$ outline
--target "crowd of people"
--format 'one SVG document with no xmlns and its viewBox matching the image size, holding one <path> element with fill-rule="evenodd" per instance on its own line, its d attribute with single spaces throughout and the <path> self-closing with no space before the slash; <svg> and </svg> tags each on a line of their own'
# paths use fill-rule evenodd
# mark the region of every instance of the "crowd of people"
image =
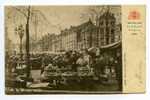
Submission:
<svg viewBox="0 0 150 100">
<path fill-rule="evenodd" d="M 87 50 L 88 49 L 85 49 L 81 51 L 70 51 L 66 52 L 63 54 L 54 55 L 50 55 L 46 54 L 42 56 L 42 60 L 41 73 L 45 70 L 43 69 L 50 64 L 52 66 L 60 68 L 67 68 L 71 70 L 72 71 L 76 72 L 79 69 L 77 68 L 85 67 L 90 69 L 91 68 L 92 68 L 96 76 L 98 76 L 106 74 L 111 74 L 116 75 L 117 78 L 118 73 L 120 74 L 121 72 L 119 68 L 121 67 L 121 55 L 117 54 L 119 55 L 114 56 L 110 55 L 106 52 L 105 54 L 105 52 L 97 54 L 96 52 L 92 52 Z"/>
<path fill-rule="evenodd" d="M 95 76 L 99 77 L 99 78 L 103 76 L 103 75 L 107 75 L 111 77 L 115 77 L 116 81 L 117 79 L 120 85 L 122 82 L 121 77 L 122 79 L 122 71 L 121 66 L 122 68 L 121 61 L 121 54 L 116 52 L 115 56 L 110 54 L 111 53 L 105 52 L 100 52 L 100 49 L 98 49 L 95 51 L 90 51 L 86 49 L 78 51 L 74 51 L 72 50 L 68 51 L 58 54 L 31 54 L 30 57 L 33 58 L 37 59 L 39 60 L 35 63 L 39 63 L 37 64 L 33 64 L 34 61 L 30 61 L 31 68 L 32 67 L 34 67 L 34 65 L 38 65 L 40 67 L 38 67 L 41 71 L 41 75 L 42 75 L 45 69 L 51 66 L 51 67 L 61 69 L 65 69 L 65 68 L 73 72 L 77 72 L 79 68 L 83 68 L 92 69 L 93 72 Z M 7 72 L 10 72 L 12 68 L 16 69 L 19 59 L 19 57 L 13 56 L 8 58 L 10 59 L 6 61 L 6 63 L 9 68 L 6 69 L 10 70 Z"/>
</svg>

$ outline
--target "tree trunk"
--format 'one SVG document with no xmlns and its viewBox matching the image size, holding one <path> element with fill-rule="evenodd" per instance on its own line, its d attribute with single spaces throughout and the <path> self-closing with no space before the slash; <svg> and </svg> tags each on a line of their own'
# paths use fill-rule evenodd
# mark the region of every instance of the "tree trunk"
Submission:
<svg viewBox="0 0 150 100">
<path fill-rule="evenodd" d="M 30 69 L 31 71 L 30 64 L 30 47 L 29 42 L 30 44 L 29 37 L 29 28 L 30 14 L 30 7 L 29 5 L 27 18 L 26 29 L 26 58 L 27 72 L 27 76 L 29 79 L 30 75 Z"/>
<path fill-rule="evenodd" d="M 93 33 L 91 28 L 90 33 L 90 37 L 89 41 L 90 43 L 89 44 L 91 45 L 89 45 L 91 49 L 93 43 L 93 39 L 92 34 Z"/>
<path fill-rule="evenodd" d="M 22 47 L 22 38 L 20 38 L 20 56 L 21 60 L 23 60 L 23 56 Z"/>
<path fill-rule="evenodd" d="M 100 45 L 100 41 L 102 40 L 99 40 L 99 36 L 100 32 L 98 27 L 96 30 L 97 38 L 97 47 L 101 46 Z"/>
</svg>

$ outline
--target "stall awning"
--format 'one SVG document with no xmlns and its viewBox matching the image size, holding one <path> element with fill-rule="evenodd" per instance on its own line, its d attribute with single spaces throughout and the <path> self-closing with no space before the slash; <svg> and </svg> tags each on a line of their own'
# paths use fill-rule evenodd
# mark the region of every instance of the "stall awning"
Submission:
<svg viewBox="0 0 150 100">
<path fill-rule="evenodd" d="M 119 41 L 105 46 L 101 46 L 101 49 L 110 49 L 119 48 L 117 47 L 121 46 L 121 41 Z"/>
</svg>

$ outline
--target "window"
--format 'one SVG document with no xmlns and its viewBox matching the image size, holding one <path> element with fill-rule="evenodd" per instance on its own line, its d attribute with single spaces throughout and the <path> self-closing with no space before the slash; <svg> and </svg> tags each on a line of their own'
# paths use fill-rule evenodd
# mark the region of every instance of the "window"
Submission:
<svg viewBox="0 0 150 100">
<path fill-rule="evenodd" d="M 102 22 L 101 20 L 100 25 L 103 25 L 103 21 Z"/>
<path fill-rule="evenodd" d="M 115 38 L 114 31 L 114 29 L 111 29 L 111 42 L 114 42 Z"/>
<path fill-rule="evenodd" d="M 113 21 L 111 21 L 111 25 L 114 25 L 116 23 Z"/>
</svg>

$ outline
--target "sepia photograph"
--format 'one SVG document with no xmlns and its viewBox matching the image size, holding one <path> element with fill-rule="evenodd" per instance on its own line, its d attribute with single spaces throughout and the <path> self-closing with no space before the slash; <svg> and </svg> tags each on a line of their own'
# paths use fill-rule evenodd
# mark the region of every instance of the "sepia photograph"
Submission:
<svg viewBox="0 0 150 100">
<path fill-rule="evenodd" d="M 120 5 L 102 5 L 70 6 L 37 6 L 28 5 L 24 6 L 5 6 L 4 17 L 5 23 L 4 27 L 5 33 L 5 94 L 12 95 L 21 94 L 89 94 L 94 94 L 117 93 L 122 93 L 123 89 L 122 74 L 123 67 L 122 62 L 122 22 L 121 18 L 122 14 Z"/>
</svg>

